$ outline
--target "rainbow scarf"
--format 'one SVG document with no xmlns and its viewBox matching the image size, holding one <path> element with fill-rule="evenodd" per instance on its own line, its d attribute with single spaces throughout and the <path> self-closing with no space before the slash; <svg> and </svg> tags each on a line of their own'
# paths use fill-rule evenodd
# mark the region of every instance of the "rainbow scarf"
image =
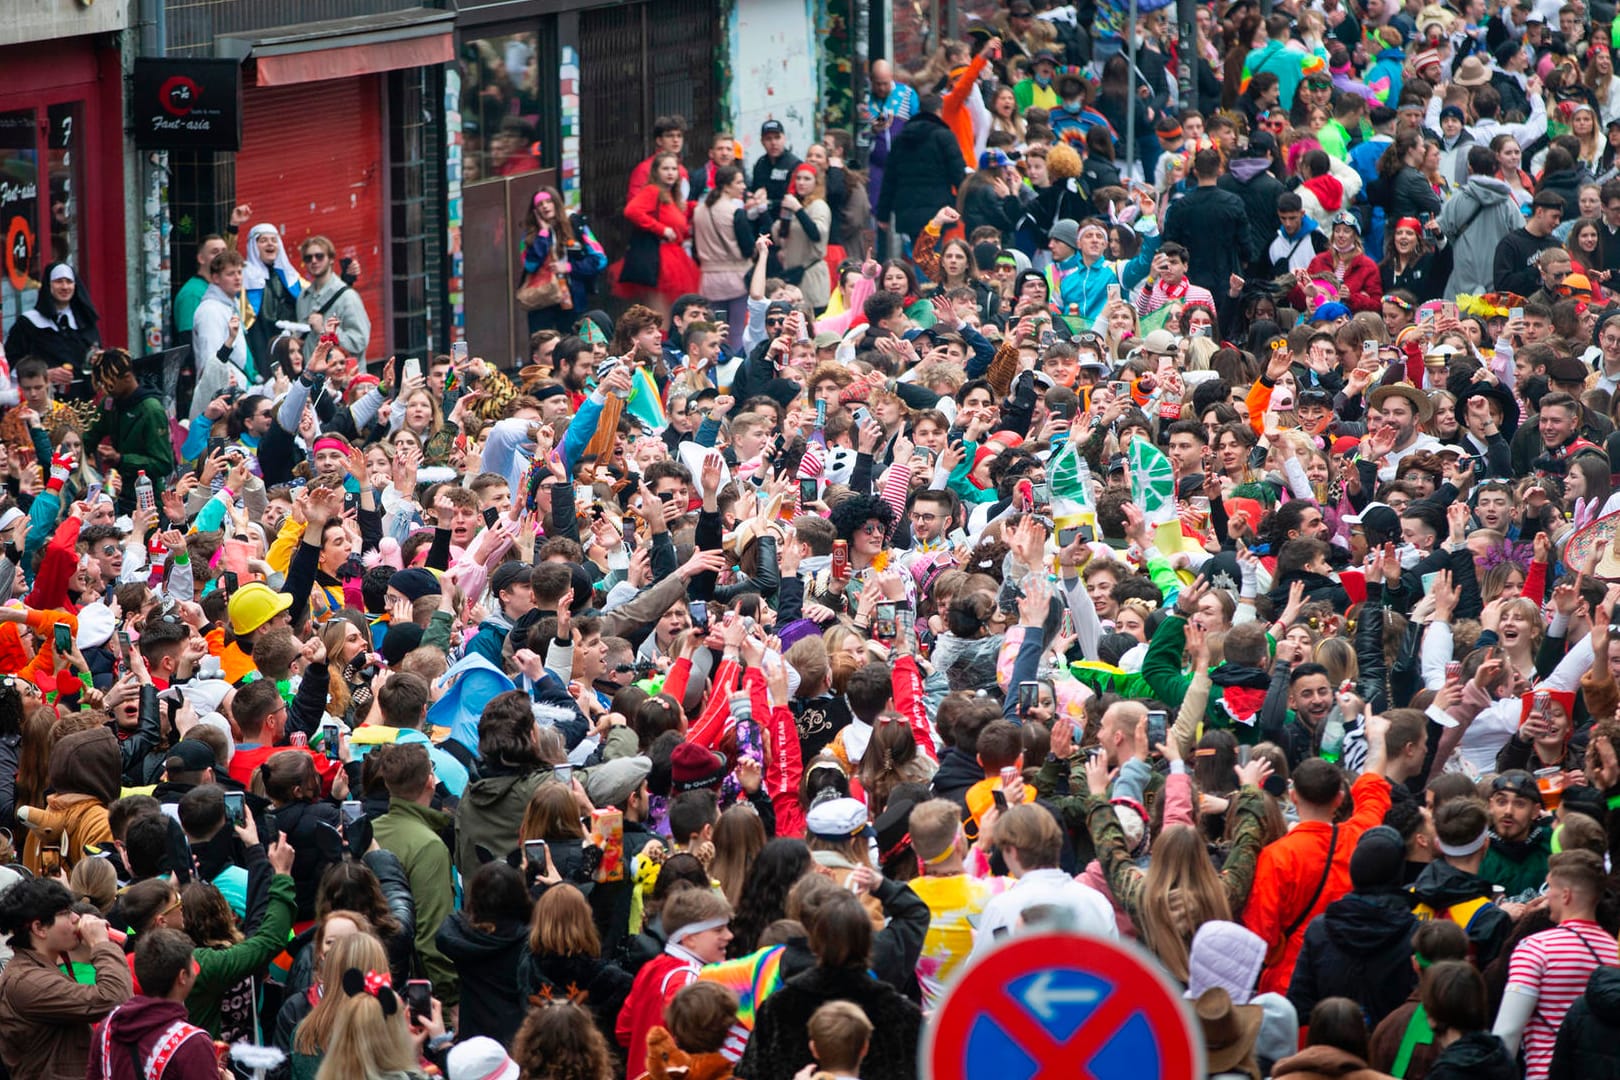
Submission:
<svg viewBox="0 0 1620 1080">
<path fill-rule="evenodd" d="M 777 945 L 760 950 L 738 959 L 705 966 L 701 971 L 700 978 L 719 983 L 730 988 L 737 994 L 739 1005 L 737 1015 L 739 1024 L 751 1032 L 754 1028 L 759 1007 L 784 983 L 780 968 L 786 945 Z"/>
</svg>

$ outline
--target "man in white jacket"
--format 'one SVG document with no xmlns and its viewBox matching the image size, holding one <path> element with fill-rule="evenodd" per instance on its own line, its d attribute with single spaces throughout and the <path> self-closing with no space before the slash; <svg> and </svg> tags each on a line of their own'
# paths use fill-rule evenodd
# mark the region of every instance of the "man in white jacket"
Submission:
<svg viewBox="0 0 1620 1080">
<path fill-rule="evenodd" d="M 231 387 L 244 388 L 251 383 L 248 374 L 249 354 L 241 323 L 239 298 L 242 286 L 244 259 L 237 251 L 227 250 L 215 256 L 209 266 L 209 285 L 195 312 L 193 323 L 193 357 L 197 375 L 189 417 L 193 423 L 208 403 Z"/>
</svg>

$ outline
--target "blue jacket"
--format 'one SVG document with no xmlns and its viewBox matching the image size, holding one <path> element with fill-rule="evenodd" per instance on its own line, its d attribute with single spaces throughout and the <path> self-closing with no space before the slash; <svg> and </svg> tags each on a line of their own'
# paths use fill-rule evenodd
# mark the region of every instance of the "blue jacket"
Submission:
<svg viewBox="0 0 1620 1080">
<path fill-rule="evenodd" d="M 1085 264 L 1083 255 L 1078 252 L 1069 258 L 1048 267 L 1047 276 L 1051 301 L 1061 314 L 1067 315 L 1071 305 L 1077 307 L 1079 318 L 1089 324 L 1101 315 L 1107 300 L 1108 285 L 1121 285 L 1122 296 L 1128 295 L 1130 290 L 1145 277 L 1162 240 L 1155 227 L 1152 233 L 1142 234 L 1142 246 L 1137 256 L 1116 270 L 1116 263 L 1104 258 L 1089 266 Z"/>
</svg>

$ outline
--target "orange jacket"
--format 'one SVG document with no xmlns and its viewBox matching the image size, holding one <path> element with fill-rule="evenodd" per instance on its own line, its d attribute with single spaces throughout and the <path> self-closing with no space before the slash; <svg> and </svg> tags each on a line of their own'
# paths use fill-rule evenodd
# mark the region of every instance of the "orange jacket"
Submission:
<svg viewBox="0 0 1620 1080">
<path fill-rule="evenodd" d="M 978 159 L 975 153 L 976 140 L 972 115 L 965 106 L 968 95 L 976 90 L 978 80 L 988 60 L 988 53 L 982 50 L 963 70 L 944 100 L 940 115 L 956 136 L 965 162 L 972 168 L 976 167 Z"/>
<path fill-rule="evenodd" d="M 1379 774 L 1363 773 L 1350 788 L 1355 810 L 1350 819 L 1338 827 L 1331 868 L 1327 868 L 1327 881 L 1304 918 L 1300 917 L 1323 878 L 1332 827 L 1322 822 L 1304 822 L 1259 852 L 1252 889 L 1242 918 L 1245 925 L 1268 943 L 1268 952 L 1258 991 L 1286 994 L 1308 924 L 1330 904 L 1350 891 L 1349 862 L 1361 834 L 1380 823 L 1391 804 L 1389 781 Z M 1284 930 L 1297 923 L 1292 934 L 1284 937 Z"/>
</svg>

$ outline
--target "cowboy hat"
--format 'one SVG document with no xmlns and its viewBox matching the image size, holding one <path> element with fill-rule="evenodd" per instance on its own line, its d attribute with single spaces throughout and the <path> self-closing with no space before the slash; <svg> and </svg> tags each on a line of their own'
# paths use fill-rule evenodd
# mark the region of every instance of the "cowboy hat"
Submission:
<svg viewBox="0 0 1620 1080">
<path fill-rule="evenodd" d="M 1465 428 L 1469 399 L 1482 397 L 1495 402 L 1500 407 L 1503 417 L 1500 427 L 1503 437 L 1511 439 L 1519 425 L 1520 417 L 1519 408 L 1511 392 L 1499 384 L 1483 381 L 1470 383 L 1459 392 L 1454 390 L 1456 398 L 1454 410 L 1458 424 Z"/>
<path fill-rule="evenodd" d="M 1455 85 L 1469 87 L 1485 85 L 1491 81 L 1491 73 L 1485 64 L 1478 55 L 1472 54 L 1463 59 L 1456 68 L 1452 80 Z"/>
<path fill-rule="evenodd" d="M 1251 1058 L 1264 1014 L 1263 1007 L 1256 1005 L 1234 1006 L 1227 989 L 1216 986 L 1205 990 L 1195 1001 L 1195 1008 L 1205 1043 L 1207 1073 L 1212 1074 L 1242 1070 L 1252 1075 L 1259 1075 Z"/>
<path fill-rule="evenodd" d="M 1412 385 L 1405 383 L 1382 385 L 1371 392 L 1368 400 L 1371 407 L 1381 410 L 1384 401 L 1393 396 L 1399 396 L 1411 403 L 1417 415 L 1418 423 L 1426 423 L 1433 415 L 1433 405 L 1428 395 Z"/>
</svg>

